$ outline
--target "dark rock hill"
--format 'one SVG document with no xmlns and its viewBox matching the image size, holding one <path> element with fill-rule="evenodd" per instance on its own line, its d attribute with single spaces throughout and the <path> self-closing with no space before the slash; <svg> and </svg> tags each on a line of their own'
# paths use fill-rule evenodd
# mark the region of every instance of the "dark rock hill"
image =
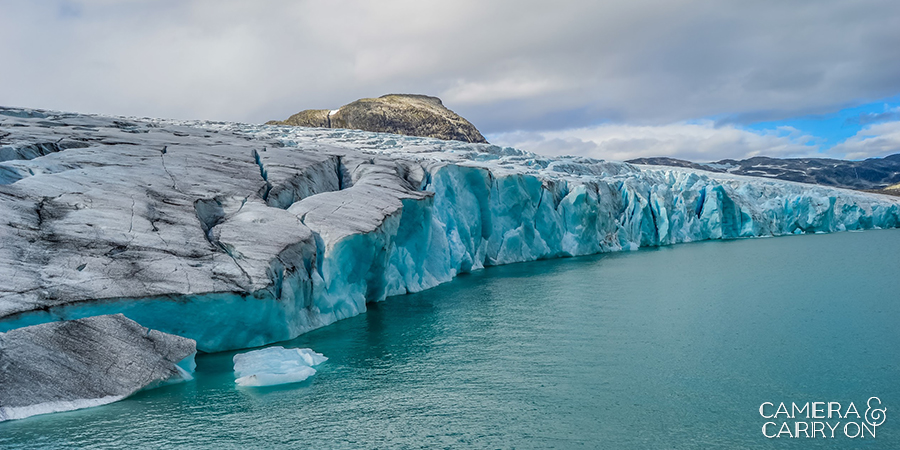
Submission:
<svg viewBox="0 0 900 450">
<path fill-rule="evenodd" d="M 285 125 L 328 128 L 342 128 L 425 137 L 476 143 L 488 143 L 480 133 L 470 122 L 443 106 L 439 98 L 422 95 L 404 94 L 390 94 L 377 98 L 364 98 L 343 106 L 336 110 L 305 110 L 293 115 L 284 121 L 269 121 L 268 125 Z"/>
</svg>

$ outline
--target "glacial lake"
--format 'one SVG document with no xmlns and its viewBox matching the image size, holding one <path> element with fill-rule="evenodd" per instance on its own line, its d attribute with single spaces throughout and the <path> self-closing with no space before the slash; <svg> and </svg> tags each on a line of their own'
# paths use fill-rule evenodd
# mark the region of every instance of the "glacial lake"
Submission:
<svg viewBox="0 0 900 450">
<path fill-rule="evenodd" d="M 315 331 L 282 345 L 312 348 L 330 358 L 313 378 L 302 383 L 269 388 L 235 388 L 230 353 L 199 355 L 195 381 L 144 392 L 109 406 L 0 423 L 0 448 L 599 448 L 622 449 L 673 448 L 900 448 L 900 230 L 696 243 L 622 253 L 519 264 L 478 271 L 426 292 L 392 298 L 371 306 L 367 313 Z M 819 420 L 840 423 L 834 438 L 765 438 L 762 427 L 767 422 L 813 421 L 818 419 L 765 419 L 759 414 L 762 402 L 840 402 L 844 408 L 853 401 L 861 417 L 871 396 L 878 396 L 887 411 L 887 420 L 876 429 L 876 437 L 850 439 L 843 434 L 844 422 L 863 422 L 858 418 Z"/>
</svg>

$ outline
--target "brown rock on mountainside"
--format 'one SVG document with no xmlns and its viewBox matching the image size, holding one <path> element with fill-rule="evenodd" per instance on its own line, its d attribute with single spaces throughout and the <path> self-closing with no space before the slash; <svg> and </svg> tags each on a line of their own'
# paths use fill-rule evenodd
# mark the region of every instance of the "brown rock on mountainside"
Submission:
<svg viewBox="0 0 900 450">
<path fill-rule="evenodd" d="M 879 191 L 874 192 L 890 195 L 896 196 L 900 196 L 900 183 L 898 183 L 891 186 L 889 186 Z"/>
<path fill-rule="evenodd" d="M 345 105 L 336 110 L 305 110 L 293 115 L 284 121 L 268 121 L 267 125 L 284 125 L 331 128 L 343 128 L 417 136 L 476 143 L 488 143 L 480 132 L 470 122 L 445 107 L 439 98 L 430 96 L 409 94 L 390 94 L 377 98 L 364 98 Z"/>
</svg>

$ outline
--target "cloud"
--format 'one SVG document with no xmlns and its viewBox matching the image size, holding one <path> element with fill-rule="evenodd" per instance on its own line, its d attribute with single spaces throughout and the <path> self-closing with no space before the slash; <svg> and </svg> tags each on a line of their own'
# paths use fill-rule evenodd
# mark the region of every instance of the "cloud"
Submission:
<svg viewBox="0 0 900 450">
<path fill-rule="evenodd" d="M 740 159 L 756 156 L 787 157 L 820 156 L 813 137 L 805 135 L 789 127 L 761 132 L 748 131 L 733 125 L 717 126 L 712 120 L 693 123 L 680 123 L 658 126 L 641 126 L 610 124 L 567 130 L 547 132 L 517 132 L 489 135 L 488 139 L 495 144 L 515 147 L 547 155 L 577 155 L 612 160 L 626 160 L 643 157 L 658 157 L 662 156 L 701 162 L 709 162 L 727 158 Z"/>
<path fill-rule="evenodd" d="M 833 147 L 829 152 L 847 159 L 861 159 L 885 156 L 896 153 L 900 153 L 900 120 L 870 125 L 859 131 L 856 135 Z"/>
<path fill-rule="evenodd" d="M 552 80 L 539 78 L 529 79 L 501 78 L 501 79 L 484 82 L 470 82 L 459 80 L 456 85 L 442 92 L 441 97 L 449 103 L 478 104 L 491 103 L 501 100 L 508 100 L 533 97 L 561 90 L 564 83 L 555 82 Z"/>
<path fill-rule="evenodd" d="M 858 125 L 866 125 L 875 123 L 900 120 L 900 107 L 890 108 L 885 104 L 884 112 L 878 113 L 861 113 L 857 118 L 848 119 L 846 123 Z"/>
<path fill-rule="evenodd" d="M 271 0 L 255 2 L 232 0 L 73 0 L 36 2 L 0 1 L 0 61 L 0 104 L 90 112 L 262 122 L 308 108 L 333 108 L 361 97 L 402 92 L 444 95 L 446 104 L 487 133 L 588 127 L 605 121 L 660 126 L 705 117 L 751 117 L 768 120 L 824 112 L 900 93 L 900 33 L 896 33 L 900 2 L 824 0 L 741 2 L 638 0 L 628 2 L 499 0 L 495 1 L 366 0 Z"/>
</svg>

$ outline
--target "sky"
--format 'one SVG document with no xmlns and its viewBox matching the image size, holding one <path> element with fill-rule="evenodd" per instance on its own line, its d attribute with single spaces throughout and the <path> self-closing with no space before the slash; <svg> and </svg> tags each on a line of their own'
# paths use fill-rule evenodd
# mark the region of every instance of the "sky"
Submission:
<svg viewBox="0 0 900 450">
<path fill-rule="evenodd" d="M 445 105 L 469 120 L 492 142 L 551 155 L 570 154 L 620 160 L 657 155 L 700 161 L 757 156 L 864 158 L 900 153 L 900 2 L 893 0 L 755 0 L 751 2 L 719 0 L 542 1 L 320 0 L 0 0 L 0 105 L 115 115 L 256 122 L 285 118 L 302 109 L 333 109 L 359 98 L 395 93 L 418 93 L 441 97 Z"/>
</svg>

